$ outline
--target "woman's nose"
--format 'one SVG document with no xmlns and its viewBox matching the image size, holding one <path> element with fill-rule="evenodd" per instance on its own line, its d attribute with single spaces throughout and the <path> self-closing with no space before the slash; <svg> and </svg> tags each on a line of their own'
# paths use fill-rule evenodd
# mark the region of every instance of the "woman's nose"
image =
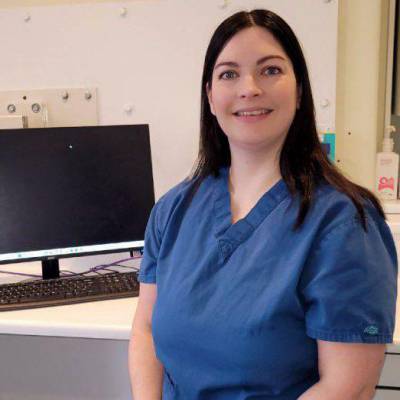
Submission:
<svg viewBox="0 0 400 400">
<path fill-rule="evenodd" d="M 251 97 L 258 96 L 262 93 L 262 90 L 256 79 L 252 76 L 245 76 L 247 77 L 243 77 L 239 90 L 239 94 L 241 98 Z"/>
</svg>

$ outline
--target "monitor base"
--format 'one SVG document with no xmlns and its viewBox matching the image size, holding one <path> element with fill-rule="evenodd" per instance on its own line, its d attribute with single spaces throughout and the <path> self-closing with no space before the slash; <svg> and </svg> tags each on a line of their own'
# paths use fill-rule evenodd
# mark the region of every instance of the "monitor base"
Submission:
<svg viewBox="0 0 400 400">
<path fill-rule="evenodd" d="M 42 278 L 45 279 L 55 279 L 60 277 L 59 261 L 57 258 L 53 259 L 42 260 Z"/>
</svg>

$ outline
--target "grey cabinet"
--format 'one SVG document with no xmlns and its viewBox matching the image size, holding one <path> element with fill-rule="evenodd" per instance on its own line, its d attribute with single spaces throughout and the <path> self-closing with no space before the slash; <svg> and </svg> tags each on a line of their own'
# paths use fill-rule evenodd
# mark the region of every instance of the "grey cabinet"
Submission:
<svg viewBox="0 0 400 400">
<path fill-rule="evenodd" d="M 386 355 L 385 362 L 379 382 L 378 387 L 374 400 L 400 400 L 400 353 L 390 353 Z M 392 390 L 387 390 L 379 389 L 380 386 L 391 387 L 394 389 Z"/>
<path fill-rule="evenodd" d="M 376 392 L 376 395 L 374 396 L 374 400 L 400 400 L 400 391 L 390 390 L 379 390 L 379 388 Z"/>
</svg>

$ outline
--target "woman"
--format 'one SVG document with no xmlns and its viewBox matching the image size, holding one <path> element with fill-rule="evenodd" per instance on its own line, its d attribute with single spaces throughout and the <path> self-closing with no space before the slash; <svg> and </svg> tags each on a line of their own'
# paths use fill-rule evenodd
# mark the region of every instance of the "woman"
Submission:
<svg viewBox="0 0 400 400">
<path fill-rule="evenodd" d="M 157 202 L 149 219 L 145 240 L 145 250 L 140 272 L 140 296 L 133 326 L 130 350 L 130 367 L 134 400 L 166 399 L 205 400 L 273 399 L 286 400 L 371 399 L 382 367 L 386 343 L 392 343 L 396 299 L 397 263 L 395 247 L 380 204 L 371 192 L 349 181 L 330 163 L 319 142 L 315 123 L 313 102 L 306 64 L 299 43 L 289 26 L 277 14 L 264 10 L 236 13 L 223 22 L 214 33 L 206 53 L 202 85 L 201 136 L 198 164 L 192 176 L 172 189 Z"/>
</svg>

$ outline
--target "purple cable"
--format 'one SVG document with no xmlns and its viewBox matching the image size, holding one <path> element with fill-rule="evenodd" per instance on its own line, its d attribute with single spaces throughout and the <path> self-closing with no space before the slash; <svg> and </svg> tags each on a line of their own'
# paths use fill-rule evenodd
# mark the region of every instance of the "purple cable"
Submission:
<svg viewBox="0 0 400 400">
<path fill-rule="evenodd" d="M 10 271 L 6 271 L 0 270 L 0 273 L 4 273 L 6 274 L 22 276 L 31 277 L 41 277 L 41 275 L 30 274 L 14 272 Z"/>
<path fill-rule="evenodd" d="M 97 271 L 105 269 L 111 266 L 114 266 L 119 263 L 131 260 L 138 259 L 142 258 L 141 254 L 140 256 L 135 256 L 120 260 L 114 262 L 109 264 L 101 264 L 97 266 L 91 268 L 86 272 L 84 273 L 92 272 L 97 272 Z M 39 278 L 43 277 L 41 275 L 33 274 L 29 274 L 17 272 L 0 270 L 0 273 L 3 273 L 13 275 L 28 277 L 35 278 Z M 67 276 L 79 275 L 84 274 L 82 273 L 73 273 Z"/>
</svg>

